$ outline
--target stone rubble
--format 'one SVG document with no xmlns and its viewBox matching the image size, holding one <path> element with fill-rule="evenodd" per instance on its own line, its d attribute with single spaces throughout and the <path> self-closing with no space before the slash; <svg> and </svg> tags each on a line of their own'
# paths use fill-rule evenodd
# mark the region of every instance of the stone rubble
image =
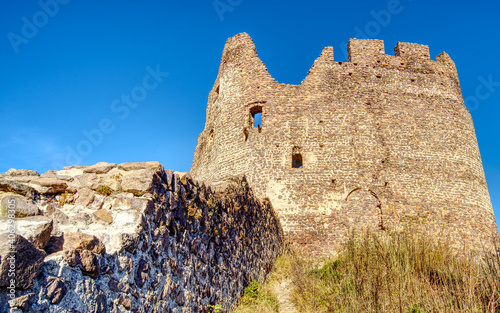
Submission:
<svg viewBox="0 0 500 313">
<path fill-rule="evenodd" d="M 268 201 L 259 201 L 253 194 L 244 176 L 237 178 L 223 190 L 195 182 L 188 173 L 179 173 L 164 169 L 158 162 L 116 164 L 102 162 L 89 167 L 77 166 L 40 174 L 33 171 L 12 169 L 0 176 L 0 312 L 172 312 L 206 312 L 209 304 L 220 304 L 226 312 L 236 304 L 244 289 L 253 280 L 264 281 L 284 245 L 284 237 L 279 220 Z M 9 298 L 9 257 L 13 248 L 15 252 L 15 299 Z M 15 222 L 15 234 L 12 246 L 9 242 L 9 219 Z"/>
</svg>

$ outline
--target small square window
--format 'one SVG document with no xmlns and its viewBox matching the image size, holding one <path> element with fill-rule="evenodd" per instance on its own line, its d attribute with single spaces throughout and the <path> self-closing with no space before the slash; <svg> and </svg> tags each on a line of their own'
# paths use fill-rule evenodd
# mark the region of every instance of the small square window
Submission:
<svg viewBox="0 0 500 313">
<path fill-rule="evenodd" d="M 295 168 L 301 168 L 303 167 L 303 163 L 302 156 L 300 153 L 294 153 L 292 156 L 292 167 Z"/>
</svg>

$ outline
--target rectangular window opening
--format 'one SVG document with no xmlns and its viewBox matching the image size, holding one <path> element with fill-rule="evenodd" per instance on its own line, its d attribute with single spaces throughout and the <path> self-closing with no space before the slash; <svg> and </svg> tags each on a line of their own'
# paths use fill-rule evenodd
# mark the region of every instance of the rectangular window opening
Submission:
<svg viewBox="0 0 500 313">
<path fill-rule="evenodd" d="M 302 162 L 302 158 L 301 154 L 293 154 L 292 157 L 292 167 L 295 168 L 302 168 L 303 166 Z"/>
<path fill-rule="evenodd" d="M 250 125 L 254 127 L 259 129 L 259 133 L 261 129 L 263 124 L 262 123 L 262 113 L 263 111 L 262 106 L 258 105 L 257 106 L 253 106 L 249 111 L 250 115 Z"/>
</svg>

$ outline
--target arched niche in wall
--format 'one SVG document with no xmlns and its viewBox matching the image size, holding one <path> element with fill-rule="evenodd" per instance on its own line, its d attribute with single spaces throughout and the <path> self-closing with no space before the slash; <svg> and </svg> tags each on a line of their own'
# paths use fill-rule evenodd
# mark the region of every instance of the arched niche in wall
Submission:
<svg viewBox="0 0 500 313">
<path fill-rule="evenodd" d="M 348 217 L 353 223 L 352 227 L 357 228 L 363 228 L 383 230 L 386 228 L 380 199 L 376 193 L 371 190 L 362 188 L 355 188 L 346 197 L 346 206 Z"/>
</svg>

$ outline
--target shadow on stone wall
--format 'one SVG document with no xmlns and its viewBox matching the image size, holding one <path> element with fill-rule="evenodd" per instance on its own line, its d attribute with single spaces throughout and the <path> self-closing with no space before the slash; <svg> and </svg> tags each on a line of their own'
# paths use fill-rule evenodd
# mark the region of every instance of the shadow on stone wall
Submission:
<svg viewBox="0 0 500 313">
<path fill-rule="evenodd" d="M 222 191 L 218 191 L 192 180 L 189 174 L 165 170 L 158 162 L 117 164 L 99 163 L 90 167 L 69 167 L 62 171 L 50 171 L 41 175 L 33 171 L 12 170 L 0 176 L 1 219 L 0 240 L 0 312 L 7 312 L 10 306 L 26 312 L 205 312 L 208 304 L 221 304 L 226 311 L 236 304 L 245 287 L 253 280 L 264 281 L 276 258 L 283 250 L 284 238 L 280 223 L 269 202 L 256 199 L 244 177 L 237 178 Z M 9 283 L 9 255 L 15 255 L 15 297 L 11 302 Z M 16 227 L 9 245 L 9 219 Z"/>
</svg>

